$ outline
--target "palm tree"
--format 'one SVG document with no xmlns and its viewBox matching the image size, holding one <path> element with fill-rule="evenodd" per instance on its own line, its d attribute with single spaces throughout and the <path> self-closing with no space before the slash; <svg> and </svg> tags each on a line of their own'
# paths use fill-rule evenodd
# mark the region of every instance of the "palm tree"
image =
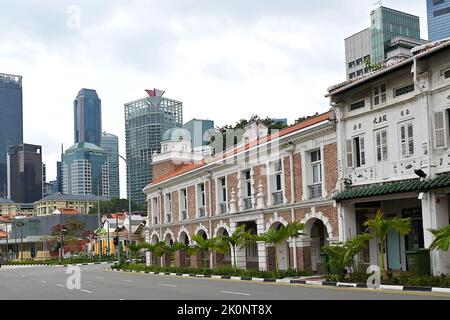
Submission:
<svg viewBox="0 0 450 320">
<path fill-rule="evenodd" d="M 450 244 L 450 225 L 447 226 L 440 229 L 428 229 L 428 231 L 432 233 L 435 237 L 435 238 L 430 247 L 430 250 L 435 250 L 448 251 Z"/>
<path fill-rule="evenodd" d="M 214 250 L 220 250 L 219 246 L 218 245 L 218 240 L 217 238 L 205 239 L 201 236 L 197 234 L 192 237 L 192 238 L 196 243 L 196 245 L 188 247 L 188 255 L 191 256 L 195 255 L 197 253 L 201 253 L 203 259 L 204 255 L 208 256 L 211 251 Z M 202 265 L 206 267 L 208 266 L 204 265 L 204 261 L 202 261 Z"/>
<path fill-rule="evenodd" d="M 383 216 L 383 212 L 379 210 L 374 218 L 368 220 L 363 224 L 367 227 L 368 231 L 372 231 L 375 235 L 378 243 L 378 253 L 381 258 L 381 269 L 384 275 L 385 271 L 385 265 L 384 250 L 387 236 L 390 231 L 393 230 L 397 231 L 400 235 L 405 235 L 411 233 L 411 222 L 410 218 L 402 219 L 397 217 L 386 219 L 385 220 Z"/>
<path fill-rule="evenodd" d="M 266 244 L 270 244 L 275 246 L 275 253 L 276 271 L 277 275 L 279 274 L 278 257 L 278 247 L 285 241 L 289 238 L 297 238 L 303 235 L 300 231 L 304 229 L 304 224 L 297 222 L 293 222 L 281 227 L 277 230 L 271 227 L 269 230 L 262 234 L 254 236 L 253 239 L 256 241 L 262 241 L 266 243 Z"/>
<path fill-rule="evenodd" d="M 217 251 L 221 253 L 225 253 L 232 248 L 233 260 L 233 267 L 235 271 L 237 269 L 236 262 L 236 249 L 244 247 L 251 238 L 251 234 L 245 231 L 246 225 L 241 225 L 230 235 L 226 234 L 219 237 L 218 236 Z"/>
<path fill-rule="evenodd" d="M 351 267 L 353 264 L 353 269 L 356 270 L 354 264 L 355 260 L 354 259 L 355 255 L 359 253 L 366 246 L 368 241 L 372 238 L 370 234 L 366 233 L 362 233 L 355 236 L 351 239 L 344 243 L 338 243 L 332 246 L 327 246 L 323 247 L 323 251 L 329 255 L 330 257 L 329 265 L 333 267 L 337 272 L 342 277 L 346 267 Z"/>
</svg>

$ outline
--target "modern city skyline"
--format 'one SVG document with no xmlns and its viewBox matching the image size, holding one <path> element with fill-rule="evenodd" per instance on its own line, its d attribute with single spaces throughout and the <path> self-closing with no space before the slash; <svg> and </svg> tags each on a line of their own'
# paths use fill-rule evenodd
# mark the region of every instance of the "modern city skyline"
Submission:
<svg viewBox="0 0 450 320">
<path fill-rule="evenodd" d="M 160 142 L 165 131 L 174 127 L 182 127 L 183 123 L 183 103 L 175 100 L 163 97 L 164 92 L 156 89 L 152 90 L 146 90 L 148 96 L 144 98 L 131 102 L 125 104 L 125 133 L 127 168 L 127 186 L 130 185 L 131 193 L 131 200 L 139 204 L 145 204 L 145 195 L 142 189 L 152 180 L 152 157 L 153 153 L 159 153 L 161 149 Z"/>
<path fill-rule="evenodd" d="M 373 64 L 377 64 L 381 63 L 385 60 L 394 57 L 408 57 L 412 55 L 410 51 L 413 47 L 426 43 L 421 37 L 420 28 L 420 18 L 414 15 L 382 6 L 381 6 L 370 13 L 371 26 L 345 39 L 346 75 L 348 80 L 369 73 L 372 69 L 365 63 L 369 61 Z"/>
<path fill-rule="evenodd" d="M 74 101 L 74 143 L 81 143 L 88 142 L 100 147 L 101 143 L 102 125 L 102 118 L 101 101 L 97 94 L 96 90 L 82 88 Z"/>
<path fill-rule="evenodd" d="M 428 37 L 430 41 L 436 41 L 445 39 L 450 37 L 450 0 L 427 0 L 427 7 L 428 29 Z"/>
<path fill-rule="evenodd" d="M 191 136 L 192 148 L 200 147 L 206 145 L 208 141 L 207 138 L 207 132 L 210 130 L 214 130 L 214 120 L 202 120 L 194 118 L 183 125 L 183 128 L 189 131 Z"/>
<path fill-rule="evenodd" d="M 7 154 L 10 145 L 18 145 L 23 143 L 23 105 L 22 82 L 22 76 L 17 75 L 5 74 L 0 73 L 0 197 L 7 198 Z"/>
<path fill-rule="evenodd" d="M 104 131 L 102 135 L 101 147 L 107 155 L 109 166 L 109 194 L 110 198 L 120 198 L 120 187 L 119 164 L 119 143 L 118 136 L 108 133 Z"/>
<path fill-rule="evenodd" d="M 8 198 L 18 203 L 32 203 L 42 198 L 43 190 L 43 174 L 42 151 L 42 147 L 37 145 L 25 144 L 20 144 L 22 145 L 10 146 L 8 153 Z"/>
<path fill-rule="evenodd" d="M 66 150 L 63 156 L 62 170 L 63 186 L 63 194 L 68 195 L 96 195 L 109 198 L 109 171 L 108 158 L 106 152 L 99 147 L 91 143 L 86 142 L 82 143 L 77 143 L 70 148 Z"/>
</svg>

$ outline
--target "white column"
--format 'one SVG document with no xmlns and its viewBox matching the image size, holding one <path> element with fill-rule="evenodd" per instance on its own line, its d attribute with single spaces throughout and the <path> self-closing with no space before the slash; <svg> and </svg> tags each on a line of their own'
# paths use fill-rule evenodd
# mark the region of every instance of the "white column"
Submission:
<svg viewBox="0 0 450 320">
<path fill-rule="evenodd" d="M 422 201 L 422 211 L 424 235 L 424 242 L 425 248 L 428 248 L 434 240 L 434 236 L 427 229 L 439 229 L 448 225 L 449 221 L 449 213 L 448 196 L 445 194 L 437 194 L 431 191 L 424 194 Z M 431 266 L 434 275 L 438 276 L 442 274 L 450 274 L 450 252 L 435 251 L 431 251 Z"/>
<path fill-rule="evenodd" d="M 264 242 L 257 242 L 258 246 L 258 261 L 259 269 L 260 271 L 267 270 L 267 259 L 266 246 Z M 261 217 L 257 219 L 257 234 L 261 234 L 265 232 L 264 220 L 264 216 L 262 214 Z"/>
<path fill-rule="evenodd" d="M 356 217 L 355 209 L 353 205 L 348 205 L 340 203 L 338 205 L 338 219 L 339 237 L 339 241 L 344 242 L 350 239 L 357 234 Z"/>
<path fill-rule="evenodd" d="M 246 248 L 245 246 L 242 248 L 237 247 L 236 250 L 236 267 L 241 269 L 245 269 L 246 267 Z M 231 222 L 230 220 L 230 233 L 234 233 L 236 230 L 236 222 Z M 234 266 L 234 258 L 232 254 L 231 261 L 232 265 Z"/>
</svg>

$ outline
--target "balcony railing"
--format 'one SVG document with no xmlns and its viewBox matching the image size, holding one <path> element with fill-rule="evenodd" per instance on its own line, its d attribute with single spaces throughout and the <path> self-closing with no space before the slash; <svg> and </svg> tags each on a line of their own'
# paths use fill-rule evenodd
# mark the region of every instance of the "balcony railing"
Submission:
<svg viewBox="0 0 450 320">
<path fill-rule="evenodd" d="M 252 198 L 250 197 L 248 198 L 243 199 L 244 205 L 244 210 L 248 210 L 252 209 Z"/>
<path fill-rule="evenodd" d="M 322 198 L 322 183 L 308 186 L 309 192 L 309 199 L 318 199 Z"/>
<path fill-rule="evenodd" d="M 226 203 L 220 203 L 219 206 L 219 212 L 220 214 L 224 214 L 227 213 L 227 207 Z"/>
<path fill-rule="evenodd" d="M 273 193 L 272 192 L 273 205 L 279 205 L 283 203 L 283 193 L 282 191 L 278 191 Z"/>
<path fill-rule="evenodd" d="M 172 221 L 172 214 L 166 214 L 166 223 L 171 223 Z"/>
<path fill-rule="evenodd" d="M 153 224 L 156 225 L 158 224 L 158 218 L 157 217 L 153 217 Z"/>
<path fill-rule="evenodd" d="M 205 207 L 201 207 L 199 208 L 198 209 L 199 217 L 205 217 Z"/>
<path fill-rule="evenodd" d="M 181 218 L 183 221 L 188 219 L 187 212 L 187 210 L 185 209 L 181 211 Z"/>
</svg>

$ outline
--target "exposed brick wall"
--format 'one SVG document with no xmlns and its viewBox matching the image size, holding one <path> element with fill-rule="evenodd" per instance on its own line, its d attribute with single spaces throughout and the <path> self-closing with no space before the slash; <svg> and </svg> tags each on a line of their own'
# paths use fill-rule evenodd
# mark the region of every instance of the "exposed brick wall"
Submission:
<svg viewBox="0 0 450 320">
<path fill-rule="evenodd" d="M 331 197 L 331 192 L 335 189 L 338 178 L 337 147 L 337 143 L 332 143 L 334 144 L 329 144 L 324 146 L 324 168 L 325 188 L 327 192 L 329 197 Z"/>
<path fill-rule="evenodd" d="M 234 173 L 227 176 L 227 191 L 228 201 L 231 201 L 231 193 L 234 188 L 235 194 L 236 206 L 236 210 L 239 211 L 239 201 L 237 181 L 237 174 L 239 173 Z"/>
<path fill-rule="evenodd" d="M 324 206 L 322 207 L 318 207 L 317 206 L 316 211 L 320 211 L 323 215 L 327 217 L 332 227 L 333 231 L 333 235 L 336 236 L 338 235 L 338 216 L 337 209 L 332 206 Z"/>
<path fill-rule="evenodd" d="M 275 251 L 275 247 L 273 246 L 269 246 L 271 247 L 266 247 L 267 256 L 266 254 L 267 260 L 267 270 L 270 271 L 274 271 L 276 270 Z"/>
<path fill-rule="evenodd" d="M 289 211 L 280 211 L 279 213 L 278 211 L 278 216 L 281 217 L 288 223 L 292 222 L 291 216 L 291 212 Z M 273 213 L 269 213 L 264 215 L 264 225 L 266 225 L 273 216 Z"/>
<path fill-rule="evenodd" d="M 301 270 L 311 270 L 311 248 L 309 247 L 301 247 L 297 249 L 298 269 Z"/>
<path fill-rule="evenodd" d="M 292 199 L 291 194 L 291 175 L 290 160 L 290 156 L 286 156 L 288 157 L 284 157 L 283 161 L 284 171 L 284 179 L 285 183 L 284 188 L 285 192 L 284 193 L 284 197 L 286 197 L 288 201 L 288 203 L 291 203 Z"/>
<path fill-rule="evenodd" d="M 170 173 L 172 173 L 177 170 L 181 168 L 185 164 L 177 164 L 171 161 L 163 161 L 165 162 L 156 163 L 152 165 L 152 169 L 153 175 L 152 174 L 153 179 L 157 179 Z"/>
<path fill-rule="evenodd" d="M 187 188 L 188 200 L 188 219 L 193 219 L 197 216 L 196 211 L 196 199 L 195 186 L 190 186 Z"/>
<path fill-rule="evenodd" d="M 302 200 L 303 192 L 302 175 L 301 168 L 302 164 L 301 162 L 302 160 L 300 154 L 294 154 L 293 157 L 294 178 L 295 201 L 296 202 L 301 202 Z"/>
<path fill-rule="evenodd" d="M 179 193 L 178 191 L 174 191 L 173 193 L 172 191 L 172 211 L 173 221 L 179 221 L 179 215 L 180 217 L 179 208 Z"/>
<path fill-rule="evenodd" d="M 260 183 L 262 184 L 263 188 L 264 199 L 265 203 L 267 203 L 268 197 L 268 186 L 266 166 L 263 164 L 264 165 L 259 165 L 254 167 L 254 180 L 255 186 L 254 184 L 255 190 L 255 195 L 259 194 L 258 193 L 258 187 Z"/>
</svg>

